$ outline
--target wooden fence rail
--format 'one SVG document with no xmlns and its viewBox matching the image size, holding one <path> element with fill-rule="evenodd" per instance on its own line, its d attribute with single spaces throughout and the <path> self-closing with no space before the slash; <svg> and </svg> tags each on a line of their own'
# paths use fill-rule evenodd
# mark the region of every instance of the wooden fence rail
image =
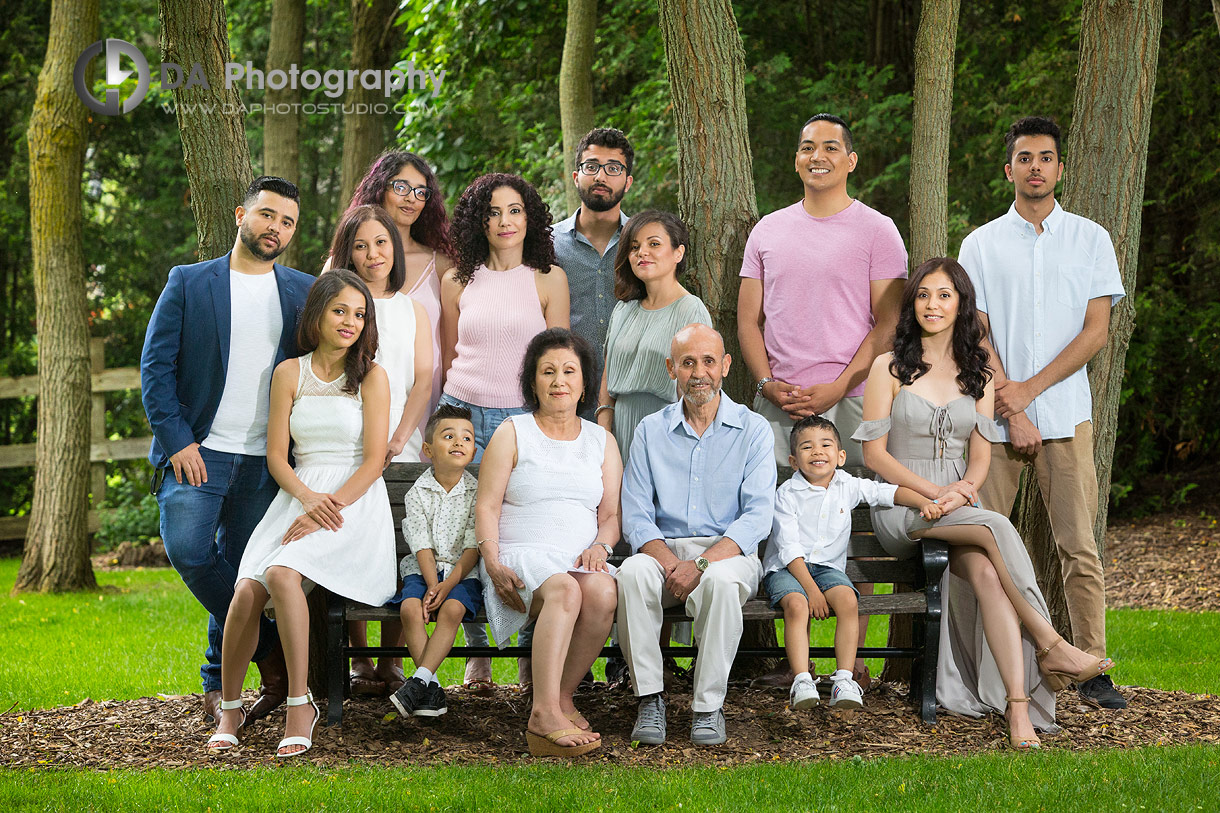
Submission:
<svg viewBox="0 0 1220 813">
<path fill-rule="evenodd" d="M 105 392 L 137 390 L 141 387 L 139 369 L 135 367 L 105 369 L 104 340 L 96 337 L 90 340 L 91 375 L 91 413 L 90 486 L 93 507 L 88 514 L 88 528 L 91 533 L 99 530 L 100 524 L 97 508 L 104 499 L 106 486 L 105 474 L 107 461 L 141 459 L 147 455 L 151 437 L 110 440 L 105 428 Z M 36 444 L 14 444 L 0 447 L 0 469 L 26 467 L 35 465 Z M 39 376 L 34 375 L 0 379 L 0 399 L 37 396 Z M 29 517 L 0 517 L 0 540 L 25 538 Z"/>
</svg>

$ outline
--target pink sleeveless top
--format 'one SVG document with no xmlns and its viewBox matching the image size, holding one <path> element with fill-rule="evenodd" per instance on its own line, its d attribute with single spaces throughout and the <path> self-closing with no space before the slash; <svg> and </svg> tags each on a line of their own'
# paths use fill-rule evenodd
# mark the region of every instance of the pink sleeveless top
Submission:
<svg viewBox="0 0 1220 813">
<path fill-rule="evenodd" d="M 436 252 L 434 251 L 431 260 L 420 278 L 407 295 L 422 306 L 429 318 L 433 345 L 433 364 L 432 389 L 428 409 L 420 425 L 421 433 L 428 418 L 435 410 L 441 394 L 441 355 L 440 332 L 441 305 L 440 294 L 440 280 L 436 270 Z"/>
<path fill-rule="evenodd" d="M 476 406 L 495 408 L 512 408 L 524 406 L 519 383 L 520 371 L 528 342 L 546 327 L 532 267 L 524 265 L 505 271 L 493 271 L 480 264 L 460 296 L 456 356 L 448 372 L 444 389 L 446 394 Z"/>
</svg>

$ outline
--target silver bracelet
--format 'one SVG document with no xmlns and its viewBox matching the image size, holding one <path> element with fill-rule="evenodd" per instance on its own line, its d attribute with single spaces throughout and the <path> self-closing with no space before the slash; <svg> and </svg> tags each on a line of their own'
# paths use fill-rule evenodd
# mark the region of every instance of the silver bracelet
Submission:
<svg viewBox="0 0 1220 813">
<path fill-rule="evenodd" d="M 775 379 L 769 376 L 765 376 L 757 382 L 756 389 L 756 395 L 761 395 L 763 388 L 766 384 L 774 381 Z"/>
<path fill-rule="evenodd" d="M 595 416 L 599 414 L 603 410 L 614 410 L 616 405 L 610 404 L 603 404 L 598 406 L 595 410 Z"/>
</svg>

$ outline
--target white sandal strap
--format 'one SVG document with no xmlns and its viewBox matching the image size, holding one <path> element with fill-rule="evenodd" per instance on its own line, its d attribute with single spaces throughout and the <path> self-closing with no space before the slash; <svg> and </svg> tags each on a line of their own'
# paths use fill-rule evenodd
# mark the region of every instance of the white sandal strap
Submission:
<svg viewBox="0 0 1220 813">
<path fill-rule="evenodd" d="M 288 706 L 297 706 L 309 704 L 313 702 L 312 693 L 308 691 L 306 695 L 294 697 L 287 697 L 284 703 Z"/>
<path fill-rule="evenodd" d="M 286 737 L 281 741 L 277 747 L 277 750 L 287 747 L 299 745 L 307 747 L 307 748 L 312 746 L 312 742 L 311 738 L 300 736 Z"/>
<path fill-rule="evenodd" d="M 229 710 L 241 708 L 243 704 L 243 702 L 239 697 L 238 699 L 230 701 L 221 699 L 220 704 L 220 708 L 223 710 Z"/>
<path fill-rule="evenodd" d="M 219 733 L 213 735 L 208 741 L 208 746 L 211 747 L 213 743 L 227 743 L 231 746 L 235 746 L 240 743 L 238 739 L 235 735 L 226 733 Z M 219 749 L 223 751 L 228 749 Z"/>
</svg>

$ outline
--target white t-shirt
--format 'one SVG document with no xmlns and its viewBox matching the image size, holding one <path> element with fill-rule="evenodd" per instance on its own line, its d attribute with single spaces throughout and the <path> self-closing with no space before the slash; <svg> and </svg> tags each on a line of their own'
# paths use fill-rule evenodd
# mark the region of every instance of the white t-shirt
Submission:
<svg viewBox="0 0 1220 813">
<path fill-rule="evenodd" d="M 270 384 L 283 324 L 274 272 L 256 275 L 244 274 L 230 268 L 230 341 L 224 390 L 208 435 L 201 444 L 214 451 L 265 457 Z"/>
</svg>

